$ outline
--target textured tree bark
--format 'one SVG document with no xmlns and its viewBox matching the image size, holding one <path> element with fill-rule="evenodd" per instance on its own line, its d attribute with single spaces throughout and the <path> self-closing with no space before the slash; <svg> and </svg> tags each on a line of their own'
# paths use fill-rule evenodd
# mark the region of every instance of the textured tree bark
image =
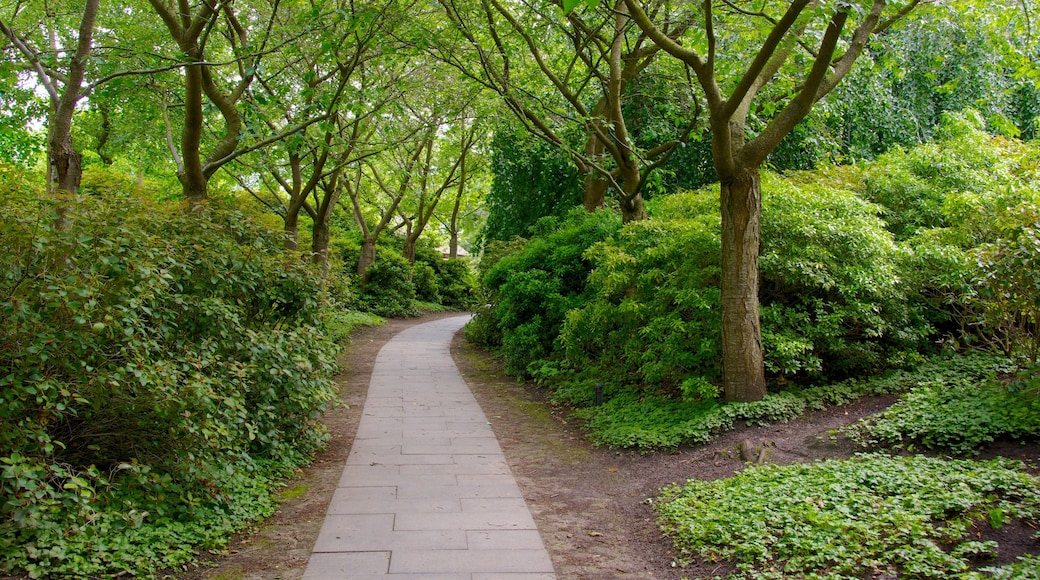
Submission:
<svg viewBox="0 0 1040 580">
<path fill-rule="evenodd" d="M 594 170 L 584 163 L 578 163 L 578 168 L 585 173 L 584 182 L 583 205 L 587 211 L 592 212 L 604 207 L 606 193 L 608 185 L 607 181 Z M 585 154 L 587 159 L 594 159 L 605 153 L 605 148 L 594 133 L 587 138 Z M 596 107 L 598 111 L 606 107 Z"/>
<path fill-rule="evenodd" d="M 325 214 L 318 219 L 314 221 L 312 234 L 311 257 L 313 263 L 323 265 L 327 265 L 330 240 L 329 215 Z M 374 244 L 373 246 L 373 262 L 374 260 Z"/>
<path fill-rule="evenodd" d="M 410 236 L 404 241 L 403 248 L 403 256 L 410 264 L 414 265 L 415 261 L 416 247 L 416 241 Z"/>
<path fill-rule="evenodd" d="M 182 170 L 177 176 L 182 185 L 183 194 L 190 208 L 200 207 L 206 200 L 208 195 L 208 181 L 203 170 L 201 154 L 201 144 L 204 119 L 202 93 L 202 73 L 200 64 L 192 64 L 184 68 L 185 82 L 184 125 L 181 138 L 181 153 L 184 165 Z"/>
<path fill-rule="evenodd" d="M 82 171 L 82 157 L 74 148 L 70 132 L 66 131 L 61 135 L 54 135 L 49 144 L 49 151 L 51 170 L 51 181 L 56 192 L 60 194 L 76 194 L 81 183 Z"/>
<path fill-rule="evenodd" d="M 458 243 L 459 239 L 457 230 L 452 230 L 450 237 L 449 246 L 449 258 L 454 259 L 458 258 Z"/>
<path fill-rule="evenodd" d="M 376 253 L 375 238 L 370 239 L 366 238 L 363 242 L 359 259 L 356 274 L 360 277 L 362 290 L 364 289 L 367 283 L 369 270 L 375 262 Z"/>
<path fill-rule="evenodd" d="M 721 288 L 723 375 L 725 401 L 730 402 L 747 402 L 761 400 L 766 393 L 759 310 L 759 277 L 758 262 L 761 226 L 761 185 L 759 170 L 743 168 L 732 179 L 721 182 L 722 249 L 722 279 Z"/>
<path fill-rule="evenodd" d="M 621 202 L 621 210 L 623 223 L 628 223 L 647 219 L 648 216 L 645 210 L 644 201 L 641 194 L 637 193 L 631 198 L 625 197 Z"/>
<path fill-rule="evenodd" d="M 49 128 L 48 152 L 50 172 L 50 182 L 56 193 L 76 195 L 82 176 L 82 157 L 74 148 L 71 132 L 74 112 L 81 96 L 80 92 L 85 76 L 86 63 L 90 56 L 93 34 L 100 0 L 88 0 L 80 23 L 77 49 L 70 60 L 69 71 L 63 91 L 56 104 Z M 59 208 L 59 224 L 65 223 L 63 209 Z"/>
<path fill-rule="evenodd" d="M 298 219 L 299 215 L 298 212 L 289 212 L 283 217 L 284 226 L 283 230 L 285 234 L 284 248 L 288 250 L 292 250 L 294 251 L 298 249 Z"/>
</svg>

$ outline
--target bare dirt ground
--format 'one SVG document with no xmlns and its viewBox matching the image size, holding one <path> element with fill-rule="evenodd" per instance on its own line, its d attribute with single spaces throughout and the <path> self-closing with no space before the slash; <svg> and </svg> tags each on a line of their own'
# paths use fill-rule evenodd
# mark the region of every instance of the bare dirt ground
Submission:
<svg viewBox="0 0 1040 580">
<path fill-rule="evenodd" d="M 595 448 L 584 439 L 579 428 L 567 421 L 566 413 L 547 403 L 541 390 L 517 383 L 485 352 L 467 343 L 459 334 L 452 345 L 453 356 L 492 425 L 533 514 L 561 579 L 672 579 L 708 577 L 729 571 L 725 565 L 703 564 L 681 569 L 675 567 L 669 541 L 659 532 L 648 499 L 656 497 L 661 487 L 688 479 L 715 479 L 731 475 L 744 467 L 740 444 L 767 448 L 768 462 L 783 463 L 847 456 L 854 450 L 829 436 L 833 430 L 887 407 L 893 398 L 873 398 L 811 414 L 787 424 L 737 429 L 706 446 L 648 455 Z M 300 579 L 355 435 L 375 355 L 388 339 L 409 326 L 458 313 L 440 313 L 409 320 L 391 320 L 380 327 L 361 330 L 345 350 L 341 362 L 345 370 L 338 378 L 343 402 L 325 417 L 332 436 L 330 447 L 286 487 L 279 512 L 251 533 L 235 540 L 226 553 L 210 557 L 204 565 L 175 576 L 183 580 Z M 1035 460 L 1040 446 L 1005 445 L 987 453 Z M 1023 530 L 1026 543 L 1031 531 Z"/>
</svg>

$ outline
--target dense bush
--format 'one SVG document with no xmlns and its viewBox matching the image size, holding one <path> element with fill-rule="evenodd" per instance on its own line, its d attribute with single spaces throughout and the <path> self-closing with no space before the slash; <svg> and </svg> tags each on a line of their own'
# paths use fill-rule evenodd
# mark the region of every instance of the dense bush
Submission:
<svg viewBox="0 0 1040 580">
<path fill-rule="evenodd" d="M 368 278 L 363 289 L 355 274 L 361 248 L 360 239 L 348 239 L 343 244 L 339 257 L 345 270 L 344 275 L 351 279 L 353 287 L 359 288 L 356 299 L 343 303 L 343 307 L 371 313 L 383 317 L 405 317 L 418 315 L 423 308 L 446 308 L 464 310 L 474 305 L 476 290 L 475 276 L 468 262 L 460 259 L 446 260 L 425 241 L 421 239 L 416 249 L 415 264 L 409 264 L 400 251 L 403 240 L 393 234 L 385 234 L 377 240 L 376 263 L 368 270 Z"/>
<path fill-rule="evenodd" d="M 816 177 L 798 174 L 782 179 L 768 173 L 763 177 L 764 203 L 761 267 L 762 326 L 767 368 L 779 380 L 799 377 L 840 378 L 856 373 L 875 371 L 921 358 L 914 353 L 926 344 L 930 328 L 910 311 L 897 272 L 905 256 L 876 215 L 877 209 L 851 192 L 819 184 Z M 566 368 L 607 376 L 606 383 L 639 384 L 642 388 L 692 399 L 713 399 L 717 393 L 712 384 L 720 375 L 719 260 L 720 250 L 717 193 L 712 189 L 677 194 L 650 202 L 651 220 L 630 224 L 611 239 L 592 247 L 585 255 L 594 263 L 586 291 L 588 303 L 569 313 L 560 337 Z"/>
<path fill-rule="evenodd" d="M 492 308 L 478 310 L 475 325 L 488 328 L 487 341 L 497 333 L 501 336 L 501 349 L 508 371 L 518 375 L 527 373 L 529 364 L 549 356 L 554 349 L 553 345 L 568 312 L 584 303 L 585 282 L 592 264 L 582 255 L 591 245 L 608 237 L 620 228 L 620 218 L 609 212 L 589 213 L 580 209 L 572 212 L 562 221 L 550 217 L 540 220 L 533 232 L 533 237 L 512 253 L 507 253 L 483 274 L 482 284 L 491 295 Z"/>
<path fill-rule="evenodd" d="M 404 317 L 417 315 L 418 311 L 416 303 L 416 286 L 411 277 L 411 264 L 396 250 L 386 247 L 380 247 L 377 252 L 375 263 L 368 269 L 368 279 L 362 288 L 357 305 L 360 310 L 373 313 L 383 317 Z"/>
<path fill-rule="evenodd" d="M 485 247 L 495 241 L 507 241 L 517 236 L 526 236 L 529 228 L 546 216 L 563 217 L 572 209 L 582 203 L 582 180 L 574 165 L 560 148 L 549 145 L 529 133 L 513 131 L 509 126 L 500 126 L 495 129 L 492 143 L 491 170 L 494 177 L 484 204 L 489 215 L 481 235 L 481 245 Z"/>
<path fill-rule="evenodd" d="M 335 367 L 335 347 L 319 331 L 319 278 L 301 258 L 281 251 L 278 235 L 258 228 L 235 211 L 215 206 L 194 213 L 113 191 L 68 202 L 66 227 L 56 227 L 54 206 L 16 176 L 5 172 L 0 201 L 0 345 L 0 553 L 0 569 L 34 575 L 98 575 L 122 572 L 141 574 L 190 559 L 195 545 L 215 546 L 246 521 L 272 510 L 268 479 L 300 463 L 325 441 L 318 417 L 334 394 L 329 378 Z"/>
<path fill-rule="evenodd" d="M 908 287 L 902 283 L 902 268 L 909 250 L 895 242 L 877 215 L 879 209 L 840 185 L 854 185 L 856 178 L 842 173 L 856 173 L 853 168 L 790 175 L 781 180 L 769 175 L 764 177 L 763 246 L 760 262 L 763 339 L 767 370 L 780 377 L 801 376 L 837 378 L 859 374 L 867 374 L 921 360 L 916 351 L 927 349 L 932 329 L 919 313 L 908 307 Z"/>
<path fill-rule="evenodd" d="M 987 134 L 979 114 L 970 111 L 945 115 L 935 141 L 909 151 L 895 150 L 882 157 L 866 171 L 865 194 L 882 206 L 882 215 L 891 231 L 904 240 L 908 255 L 899 277 L 912 308 L 920 312 L 948 346 L 955 348 L 983 346 L 1025 356 L 1035 345 L 1036 311 L 1025 306 L 1040 293 L 1040 284 L 1030 276 L 1037 249 L 1031 244 L 1040 198 L 1037 188 L 1039 151 L 1032 145 Z"/>
<path fill-rule="evenodd" d="M 468 309 L 474 305 L 477 284 L 475 274 L 468 261 L 464 259 L 445 259 L 441 253 L 426 243 L 417 247 L 416 258 L 416 273 L 420 269 L 424 270 L 425 281 L 423 286 L 429 290 L 418 291 L 419 283 L 417 281 L 417 291 L 424 300 L 436 303 L 447 308 L 462 310 Z"/>
<path fill-rule="evenodd" d="M 501 348 L 510 372 L 529 374 L 552 389 L 554 399 L 580 407 L 597 440 L 614 445 L 648 447 L 701 441 L 740 419 L 789 418 L 827 396 L 782 391 L 915 366 L 942 349 L 955 351 L 982 346 L 1032 361 L 1038 350 L 1037 214 L 1038 151 L 1033 146 L 986 134 L 977 113 L 946 114 L 934 142 L 908 151 L 894 150 L 873 164 L 762 176 L 763 208 L 760 293 L 763 343 L 772 396 L 756 409 L 722 409 L 717 405 L 720 351 L 719 284 L 719 214 L 717 186 L 655 198 L 647 204 L 651 219 L 614 228 L 601 237 L 578 235 L 574 225 L 604 218 L 574 215 L 564 221 L 544 220 L 528 240 L 489 246 L 482 269 L 486 304 L 466 331 L 473 340 Z"/>
</svg>

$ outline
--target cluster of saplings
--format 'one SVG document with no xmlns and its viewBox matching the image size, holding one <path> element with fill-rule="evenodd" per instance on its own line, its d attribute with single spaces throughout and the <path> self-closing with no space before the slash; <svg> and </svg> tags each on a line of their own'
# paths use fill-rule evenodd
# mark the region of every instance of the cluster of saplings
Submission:
<svg viewBox="0 0 1040 580">
<path fill-rule="evenodd" d="M 353 264 L 322 268 L 300 253 L 285 251 L 282 233 L 231 201 L 214 200 L 193 212 L 113 170 L 86 171 L 80 197 L 55 200 L 31 176 L 8 166 L 0 166 L 0 333 L 0 572 L 41 577 L 66 575 L 95 577 L 121 573 L 147 576 L 194 559 L 200 549 L 216 549 L 249 522 L 273 512 L 279 479 L 294 471 L 326 443 L 320 416 L 335 397 L 337 342 L 352 322 L 350 311 L 368 307 L 386 315 L 415 311 L 421 300 L 459 308 L 467 301 L 465 266 L 422 251 L 414 268 L 384 247 L 363 292 L 353 278 Z"/>
<path fill-rule="evenodd" d="M 547 384 L 556 399 L 579 408 L 597 442 L 624 447 L 657 448 L 707 441 L 737 421 L 787 420 L 809 407 L 846 400 L 859 394 L 906 387 L 907 381 L 864 381 L 886 372 L 952 366 L 936 359 L 980 350 L 994 357 L 968 366 L 976 378 L 1036 363 L 1040 305 L 1037 174 L 1040 151 L 1036 144 L 987 135 L 979 115 L 969 112 L 946 117 L 933 142 L 910 150 L 896 149 L 867 164 L 763 176 L 761 319 L 770 395 L 756 404 L 720 404 L 720 216 L 717 186 L 654 197 L 648 204 L 650 219 L 624 225 L 613 212 L 574 212 L 562 218 L 543 218 L 525 238 L 491 244 L 480 267 L 487 304 L 467 329 L 470 339 L 499 349 L 509 371 Z M 1040 407 L 1034 396 L 1008 408 L 1027 409 L 1013 434 L 1040 434 Z"/>
</svg>

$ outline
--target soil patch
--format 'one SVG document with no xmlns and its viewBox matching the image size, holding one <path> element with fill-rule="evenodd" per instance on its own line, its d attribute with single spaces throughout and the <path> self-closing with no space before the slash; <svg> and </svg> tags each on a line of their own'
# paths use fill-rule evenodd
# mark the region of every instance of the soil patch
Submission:
<svg viewBox="0 0 1040 580">
<path fill-rule="evenodd" d="M 729 572 L 723 567 L 692 566 L 681 570 L 675 566 L 670 541 L 658 529 L 651 503 L 665 485 L 690 479 L 715 479 L 730 476 L 745 467 L 740 445 L 764 451 L 772 463 L 786 463 L 848 456 L 853 450 L 847 443 L 831 436 L 836 429 L 890 406 L 895 397 L 867 398 L 845 406 L 812 413 L 786 424 L 743 428 L 726 433 L 710 445 L 664 453 L 644 454 L 598 448 L 589 444 L 578 427 L 567 421 L 566 412 L 548 403 L 544 391 L 530 384 L 519 384 L 504 372 L 502 365 L 459 335 L 453 340 L 452 355 L 490 421 L 531 510 L 561 579 L 671 579 L 694 578 Z"/>
</svg>

